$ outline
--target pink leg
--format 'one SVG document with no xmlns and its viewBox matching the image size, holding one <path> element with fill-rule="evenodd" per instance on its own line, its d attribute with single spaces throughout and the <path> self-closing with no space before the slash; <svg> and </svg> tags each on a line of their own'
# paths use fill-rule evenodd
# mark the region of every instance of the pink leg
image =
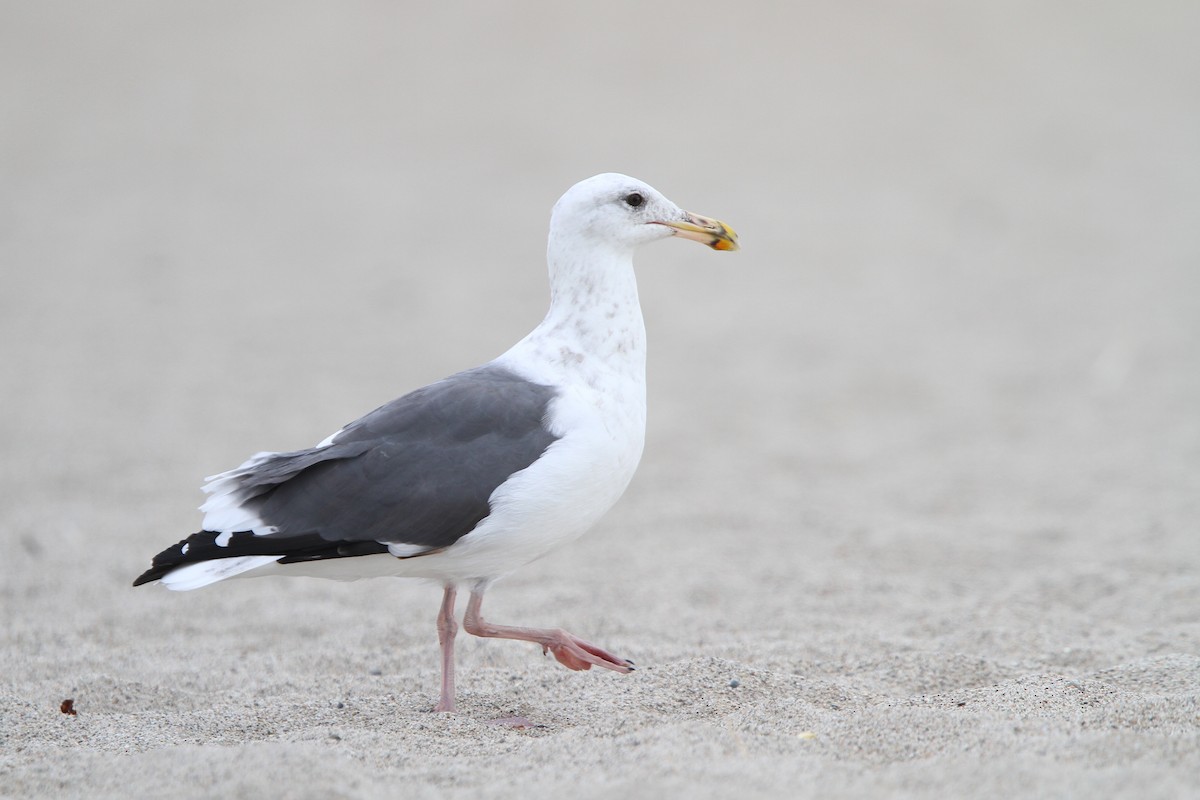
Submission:
<svg viewBox="0 0 1200 800">
<path fill-rule="evenodd" d="M 480 611 L 483 596 L 481 591 L 472 591 L 463 623 L 465 630 L 474 635 L 482 637 L 514 639 L 534 642 L 541 645 L 544 653 L 550 651 L 560 663 L 573 670 L 588 670 L 594 665 L 623 673 L 631 672 L 634 668 L 633 662 L 620 658 L 561 629 L 541 629 L 494 625 L 483 620 Z"/>
<path fill-rule="evenodd" d="M 445 586 L 443 600 L 437 621 L 438 635 L 442 653 L 442 683 L 440 700 L 435 708 L 436 712 L 453 712 L 455 708 L 454 643 L 458 625 L 455 620 L 456 587 L 450 584 Z"/>
</svg>

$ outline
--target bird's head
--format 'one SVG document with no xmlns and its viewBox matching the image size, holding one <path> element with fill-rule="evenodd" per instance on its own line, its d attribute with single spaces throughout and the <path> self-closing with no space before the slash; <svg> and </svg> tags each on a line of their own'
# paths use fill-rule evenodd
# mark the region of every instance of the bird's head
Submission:
<svg viewBox="0 0 1200 800">
<path fill-rule="evenodd" d="M 672 236 L 677 236 L 701 242 L 717 250 L 737 250 L 738 246 L 736 233 L 723 222 L 683 210 L 646 183 L 619 173 L 603 173 L 575 184 L 555 203 L 551 220 L 551 235 L 587 239 L 621 249 L 630 249 L 645 243 Z"/>
</svg>

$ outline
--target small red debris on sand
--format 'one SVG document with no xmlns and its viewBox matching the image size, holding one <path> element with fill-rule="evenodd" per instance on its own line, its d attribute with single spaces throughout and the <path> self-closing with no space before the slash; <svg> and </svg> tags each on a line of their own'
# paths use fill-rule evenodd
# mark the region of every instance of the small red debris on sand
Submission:
<svg viewBox="0 0 1200 800">
<path fill-rule="evenodd" d="M 74 698 L 69 698 L 62 701 L 60 708 L 61 713 L 76 716 L 77 712 L 74 706 Z"/>
</svg>

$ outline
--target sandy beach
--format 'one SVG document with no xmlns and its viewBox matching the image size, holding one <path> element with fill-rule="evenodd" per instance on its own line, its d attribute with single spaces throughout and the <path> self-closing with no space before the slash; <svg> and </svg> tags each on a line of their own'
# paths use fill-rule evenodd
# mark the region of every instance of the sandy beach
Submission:
<svg viewBox="0 0 1200 800">
<path fill-rule="evenodd" d="M 0 442 L 0 797 L 308 798 L 675 797 L 1190 797 L 1200 790 L 1200 55 L 1200 6 L 1190 2 L 833 4 L 757 10 L 714 3 L 610 3 L 588 10 L 544 2 L 469 9 L 358 1 L 341 3 L 6 3 L 0 10 Z M 130 585 L 156 552 L 197 529 L 201 480 L 261 450 L 298 450 L 396 395 L 498 355 L 540 320 L 547 301 L 544 249 L 550 205 L 574 181 L 607 170 L 639 176 L 688 209 L 724 219 L 741 234 L 742 252 L 720 254 L 681 240 L 658 243 L 638 254 L 639 283 L 650 343 L 649 430 L 641 469 L 622 501 L 588 536 L 498 583 L 487 598 L 493 621 L 565 628 L 638 662 L 632 675 L 569 672 L 526 643 L 459 638 L 459 713 L 438 715 L 437 586 L 413 581 L 242 580 L 183 594 Z M 537 724 L 517 731 L 488 723 L 513 714 Z"/>
</svg>

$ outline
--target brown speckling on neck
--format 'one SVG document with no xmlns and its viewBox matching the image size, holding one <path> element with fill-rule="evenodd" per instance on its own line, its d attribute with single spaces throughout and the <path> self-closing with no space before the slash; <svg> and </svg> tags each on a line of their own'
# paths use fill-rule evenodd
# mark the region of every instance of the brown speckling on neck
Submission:
<svg viewBox="0 0 1200 800">
<path fill-rule="evenodd" d="M 573 349 L 566 345 L 560 347 L 559 355 L 561 363 L 565 365 L 572 364 L 577 365 L 582 364 L 585 358 L 584 354 Z"/>
</svg>

